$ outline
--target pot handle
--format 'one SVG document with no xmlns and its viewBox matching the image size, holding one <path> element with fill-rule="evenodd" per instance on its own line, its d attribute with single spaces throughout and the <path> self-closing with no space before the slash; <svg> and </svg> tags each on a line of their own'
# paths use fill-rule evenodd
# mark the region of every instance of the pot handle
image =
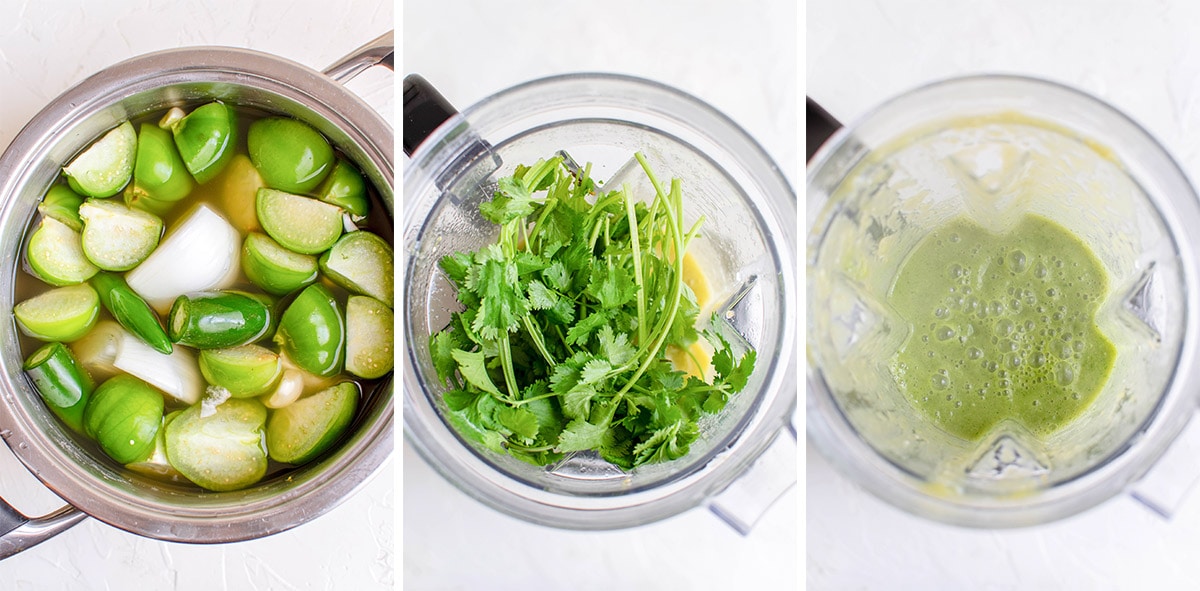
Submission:
<svg viewBox="0 0 1200 591">
<path fill-rule="evenodd" d="M 356 49 L 324 70 L 324 74 L 337 82 L 344 84 L 370 67 L 380 65 L 394 71 L 394 30 L 386 33 Z"/>
<path fill-rule="evenodd" d="M 777 435 L 769 446 L 742 475 L 710 500 L 709 508 L 714 514 L 740 534 L 746 537 L 760 518 L 797 482 L 797 431 L 792 423 L 788 423 Z"/>
<path fill-rule="evenodd" d="M 31 518 L 23 515 L 0 497 L 0 561 L 29 548 L 70 528 L 84 519 L 87 515 L 71 505 L 67 505 L 47 515 Z"/>
</svg>

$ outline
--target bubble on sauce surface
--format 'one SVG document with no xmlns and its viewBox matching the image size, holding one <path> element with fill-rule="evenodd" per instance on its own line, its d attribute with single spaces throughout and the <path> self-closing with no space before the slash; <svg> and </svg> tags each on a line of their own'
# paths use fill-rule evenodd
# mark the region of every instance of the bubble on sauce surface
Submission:
<svg viewBox="0 0 1200 591">
<path fill-rule="evenodd" d="M 1062 386 L 1068 386 L 1075 381 L 1075 373 L 1069 365 L 1065 364 L 1059 364 L 1055 371 L 1055 378 L 1057 383 Z"/>
<path fill-rule="evenodd" d="M 1014 272 L 1018 273 L 1022 273 L 1026 270 L 1027 262 L 1025 254 L 1020 250 L 1014 250 L 1009 256 L 1009 263 Z"/>
</svg>

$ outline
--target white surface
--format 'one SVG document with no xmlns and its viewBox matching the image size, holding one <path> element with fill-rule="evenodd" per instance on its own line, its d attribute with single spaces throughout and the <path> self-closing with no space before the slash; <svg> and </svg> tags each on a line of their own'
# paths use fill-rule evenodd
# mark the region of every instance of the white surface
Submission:
<svg viewBox="0 0 1200 591">
<path fill-rule="evenodd" d="M 410 0 L 404 4 L 403 72 L 423 74 L 452 103 L 463 109 L 488 95 L 518 83 L 552 74 L 579 71 L 621 72 L 657 80 L 691 93 L 729 115 L 765 147 L 795 187 L 797 179 L 796 66 L 796 5 L 790 0 L 744 2 L 616 1 L 594 3 Z M 526 524 L 489 509 L 449 485 L 409 448 L 404 451 L 403 538 L 404 587 L 411 590 L 629 590 L 792 589 L 798 588 L 796 487 L 772 507 L 750 537 L 742 538 L 702 508 L 656 524 L 617 532 L 570 532 Z"/>
<path fill-rule="evenodd" d="M 1077 86 L 1119 107 L 1160 140 L 1193 180 L 1200 178 L 1200 48 L 1195 35 L 1200 5 L 1193 2 L 915 2 L 897 3 L 833 0 L 808 1 L 806 93 L 843 122 L 853 121 L 882 100 L 921 84 L 956 74 L 998 72 L 1030 74 Z M 1200 502 L 1194 490 L 1171 522 L 1165 522 L 1126 497 L 1120 497 L 1073 518 L 1049 525 L 1010 531 L 975 531 L 940 525 L 911 517 L 872 497 L 833 471 L 826 461 L 810 449 L 807 455 L 807 584 L 814 589 L 1195 589 L 1200 571 Z"/>
<path fill-rule="evenodd" d="M 188 45 L 232 45 L 266 51 L 320 69 L 393 27 L 393 6 L 391 0 L 342 1 L 331 16 L 330 3 L 317 0 L 253 2 L 234 0 L 194 2 L 101 2 L 45 0 L 37 2 L 0 1 L 0 149 L 7 146 L 25 123 L 61 92 L 98 70 L 140 53 Z M 80 589 L 199 590 L 300 589 L 390 589 L 394 581 L 394 472 L 391 460 L 358 493 L 327 514 L 288 532 L 250 542 L 210 546 L 164 543 L 135 536 L 90 519 L 57 537 L 0 563 L 0 590 Z M 61 501 L 41 486 L 4 445 L 0 447 L 0 493 L 26 514 L 41 514 L 61 506 Z M 373 73 L 350 84 L 390 119 L 394 101 L 392 75 Z"/>
</svg>

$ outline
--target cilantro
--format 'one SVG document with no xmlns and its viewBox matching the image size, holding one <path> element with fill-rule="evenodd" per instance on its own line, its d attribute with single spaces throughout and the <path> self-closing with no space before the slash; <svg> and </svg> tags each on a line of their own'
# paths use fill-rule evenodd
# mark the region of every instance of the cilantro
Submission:
<svg viewBox="0 0 1200 591">
<path fill-rule="evenodd" d="M 703 415 L 721 412 L 730 398 L 746 387 L 755 366 L 754 350 L 737 353 L 720 333 L 697 331 L 700 306 L 683 280 L 683 256 L 701 225 L 684 228 L 682 183 L 677 179 L 661 186 L 640 154 L 636 155 L 656 191 L 647 201 L 635 201 L 625 188 L 599 193 L 588 171 L 569 169 L 559 157 L 516 168 L 511 176 L 499 180 L 493 199 L 479 205 L 482 216 L 500 227 L 498 240 L 474 252 L 458 252 L 442 258 L 438 265 L 455 286 L 463 311 L 452 314 L 448 327 L 430 337 L 429 350 L 438 379 L 449 389 L 443 395 L 449 422 L 465 439 L 536 465 L 547 465 L 573 453 L 594 453 L 622 469 L 682 458 L 701 434 L 697 423 Z M 710 381 L 677 370 L 667 358 L 668 347 L 685 351 L 700 338 L 708 339 L 712 350 Z"/>
</svg>

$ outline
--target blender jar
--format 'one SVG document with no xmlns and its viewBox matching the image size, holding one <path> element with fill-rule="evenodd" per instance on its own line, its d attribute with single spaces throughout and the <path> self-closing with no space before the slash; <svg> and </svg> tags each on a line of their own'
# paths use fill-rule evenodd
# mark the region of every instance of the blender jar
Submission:
<svg viewBox="0 0 1200 591">
<path fill-rule="evenodd" d="M 404 426 L 406 438 L 435 469 L 467 494 L 499 510 L 535 523 L 575 529 L 611 529 L 653 522 L 705 502 L 743 534 L 767 506 L 794 482 L 795 431 L 789 425 L 795 405 L 794 194 L 773 162 L 752 139 L 727 118 L 696 99 L 659 84 L 624 76 L 587 74 L 560 76 L 534 81 L 501 92 L 458 114 L 420 78 L 411 75 L 405 82 L 405 148 L 415 150 L 405 176 L 403 333 L 408 346 L 404 358 Z M 714 327 L 738 348 L 753 346 L 759 360 L 746 388 L 719 414 L 701 422 L 702 435 L 686 457 L 625 472 L 589 452 L 577 453 L 547 467 L 533 466 L 462 439 L 445 420 L 444 385 L 437 380 L 429 353 L 429 337 L 444 327 L 458 306 L 452 285 L 437 266 L 438 259 L 453 252 L 476 249 L 495 240 L 496 228 L 479 215 L 479 202 L 491 198 L 497 179 L 511 174 L 515 167 L 559 154 L 573 164 L 593 163 L 592 177 L 614 187 L 627 182 L 641 198 L 652 196 L 632 154 L 641 150 L 660 178 L 679 177 L 683 182 L 685 224 L 706 216 L 701 238 L 688 249 L 703 265 L 714 295 Z M 757 470 L 729 486 L 754 465 Z"/>
<path fill-rule="evenodd" d="M 1062 518 L 1095 505 L 1137 482 L 1181 431 L 1193 413 L 1197 381 L 1193 367 L 1197 343 L 1197 225 L 1200 219 L 1195 193 L 1176 164 L 1142 128 L 1098 99 L 1052 83 L 1019 77 L 979 76 L 936 83 L 895 98 L 838 133 L 819 151 L 809 168 L 807 261 L 808 431 L 812 441 L 838 469 L 882 499 L 914 513 L 955 524 L 988 527 L 1028 525 Z M 945 222 L 962 215 L 990 231 L 1001 234 L 1025 214 L 1037 214 L 1060 225 L 1087 245 L 1108 273 L 1108 292 L 1100 295 L 1094 321 L 1116 350 L 1111 372 L 1092 404 L 1057 431 L 1039 436 L 1011 422 L 1000 423 L 977 440 L 966 440 L 938 427 L 908 399 L 888 364 L 914 332 L 913 322 L 902 317 L 887 300 L 900 268 L 920 240 Z M 1168 514 L 1172 500 L 1154 506 Z"/>
</svg>

